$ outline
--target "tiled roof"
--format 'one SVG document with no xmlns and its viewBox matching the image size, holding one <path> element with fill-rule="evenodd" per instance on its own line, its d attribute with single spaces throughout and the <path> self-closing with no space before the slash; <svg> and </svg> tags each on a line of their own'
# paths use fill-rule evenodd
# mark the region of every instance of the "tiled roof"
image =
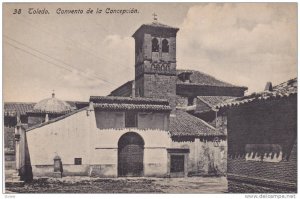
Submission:
<svg viewBox="0 0 300 199">
<path fill-rule="evenodd" d="M 91 102 L 98 103 L 107 103 L 111 104 L 115 103 L 117 104 L 121 103 L 130 104 L 139 104 L 146 105 L 144 104 L 153 105 L 167 105 L 168 107 L 169 103 L 168 100 L 162 99 L 149 98 L 135 97 L 134 98 L 130 97 L 111 96 L 91 96 L 90 99 Z"/>
<path fill-rule="evenodd" d="M 143 25 L 146 26 L 154 27 L 165 28 L 174 29 L 179 30 L 179 28 L 170 26 L 165 24 L 160 23 L 156 21 L 155 21 L 151 23 L 143 24 L 142 27 Z"/>
<path fill-rule="evenodd" d="M 33 107 L 37 104 L 35 103 L 28 102 L 30 103 L 24 102 L 5 102 L 4 105 L 4 115 L 6 116 L 10 116 L 14 117 L 18 114 L 17 113 L 21 115 L 26 115 L 26 112 L 31 112 L 33 111 Z M 77 109 L 76 108 L 75 104 L 80 103 L 84 103 L 84 102 L 70 101 L 66 101 L 73 109 Z M 85 102 L 86 103 L 88 104 L 88 102 Z"/>
<path fill-rule="evenodd" d="M 263 101 L 275 99 L 278 99 L 292 96 L 297 95 L 297 78 L 295 78 L 290 80 L 273 87 L 272 91 L 265 91 L 258 93 L 254 93 L 250 95 L 230 100 L 228 100 L 215 106 L 215 108 L 226 108 L 236 106 L 240 106 L 240 105 L 259 101 Z"/>
<path fill-rule="evenodd" d="M 155 22 L 144 24 L 139 27 L 132 36 L 135 37 L 138 32 L 142 29 L 153 28 L 151 29 L 156 28 L 161 28 L 168 29 L 172 31 L 176 31 L 176 32 L 180 29 L 175 27 L 174 27 L 160 23 L 156 21 Z"/>
<path fill-rule="evenodd" d="M 33 109 L 33 108 L 36 103 L 32 103 L 16 102 L 5 102 L 4 105 L 4 115 L 7 116 L 16 116 L 18 114 L 22 115 L 26 115 L 26 112 Z"/>
<path fill-rule="evenodd" d="M 59 111 L 44 110 L 36 110 L 32 109 L 32 110 L 27 111 L 27 113 L 37 113 L 37 114 L 41 113 L 46 114 L 50 114 L 61 115 L 66 114 L 70 112 L 72 112 L 73 109 L 64 111 L 61 111 L 57 112 Z"/>
<path fill-rule="evenodd" d="M 188 83 L 181 81 L 179 77 L 177 79 L 176 85 L 191 86 L 205 86 L 224 87 L 231 87 L 240 88 L 246 90 L 247 90 L 247 87 L 237 86 L 218 80 L 215 78 L 211 76 L 201 72 L 193 70 L 184 70 L 178 69 L 176 70 L 177 76 L 183 73 L 191 73 L 190 80 L 191 78 L 191 82 Z M 133 80 L 131 80 L 120 86 L 111 92 L 110 95 L 113 95 L 120 94 L 116 92 L 123 88 L 125 90 L 129 93 L 131 94 L 132 90 L 132 86 Z"/>
<path fill-rule="evenodd" d="M 202 86 L 206 86 L 225 87 L 238 87 L 247 90 L 247 87 L 238 86 L 228 83 L 218 80 L 212 76 L 209 75 L 199 71 L 193 70 L 183 70 L 177 69 L 177 75 L 179 75 L 183 73 L 191 73 L 190 78 L 190 82 L 185 82 L 181 81 L 178 77 L 177 81 L 177 85 L 187 85 Z"/>
<path fill-rule="evenodd" d="M 187 136 L 197 137 L 206 136 L 218 136 L 225 135 L 216 129 L 204 121 L 196 117 L 191 115 L 184 111 L 180 110 L 176 110 L 175 115 L 176 116 L 170 116 L 170 127 L 169 129 L 172 137 Z"/>
<path fill-rule="evenodd" d="M 168 105 L 162 105 L 144 104 L 131 104 L 117 103 L 119 104 L 113 103 L 95 103 L 94 106 L 95 109 L 102 110 L 132 110 L 151 111 L 171 111 L 171 107 Z"/>
<path fill-rule="evenodd" d="M 218 104 L 230 99 L 234 99 L 237 97 L 227 96 L 197 96 L 198 99 L 202 101 L 210 107 L 212 108 Z"/>
<path fill-rule="evenodd" d="M 59 113 L 57 114 L 64 113 L 62 114 L 70 112 L 75 109 L 71 107 L 67 102 L 60 100 L 56 98 L 54 93 L 53 92 L 52 97 L 39 101 L 33 108 L 30 112 L 41 113 Z"/>
</svg>

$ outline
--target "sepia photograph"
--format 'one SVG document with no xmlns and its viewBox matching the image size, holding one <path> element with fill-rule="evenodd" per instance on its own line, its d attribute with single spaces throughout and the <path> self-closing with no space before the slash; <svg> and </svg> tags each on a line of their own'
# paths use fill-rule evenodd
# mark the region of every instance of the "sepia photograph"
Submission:
<svg viewBox="0 0 300 199">
<path fill-rule="evenodd" d="M 127 193 L 192 194 L 226 196 L 236 194 L 283 194 L 281 198 L 295 198 L 297 193 L 297 123 L 298 3 L 190 3 L 176 2 L 154 3 L 147 2 L 133 3 L 65 3 L 19 3 L 7 2 L 2 4 L 2 94 L 3 98 L 2 171 L 2 195 L 16 197 L 20 194 L 80 194 Z"/>
</svg>

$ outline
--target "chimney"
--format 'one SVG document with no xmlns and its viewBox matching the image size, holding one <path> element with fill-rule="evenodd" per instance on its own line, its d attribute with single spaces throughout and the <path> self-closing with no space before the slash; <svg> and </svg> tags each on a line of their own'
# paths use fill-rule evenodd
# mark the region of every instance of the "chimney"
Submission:
<svg viewBox="0 0 300 199">
<path fill-rule="evenodd" d="M 271 82 L 267 82 L 265 87 L 264 91 L 272 91 L 273 90 L 272 87 L 272 83 Z"/>
</svg>

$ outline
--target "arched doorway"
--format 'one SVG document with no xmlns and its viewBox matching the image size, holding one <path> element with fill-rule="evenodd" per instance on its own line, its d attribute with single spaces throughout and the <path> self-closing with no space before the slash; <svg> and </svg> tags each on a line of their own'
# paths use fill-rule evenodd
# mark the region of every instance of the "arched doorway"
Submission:
<svg viewBox="0 0 300 199">
<path fill-rule="evenodd" d="M 128 132 L 120 137 L 118 144 L 118 176 L 142 176 L 143 174 L 143 166 L 144 146 L 144 141 L 142 137 L 136 133 L 132 132 Z"/>
</svg>

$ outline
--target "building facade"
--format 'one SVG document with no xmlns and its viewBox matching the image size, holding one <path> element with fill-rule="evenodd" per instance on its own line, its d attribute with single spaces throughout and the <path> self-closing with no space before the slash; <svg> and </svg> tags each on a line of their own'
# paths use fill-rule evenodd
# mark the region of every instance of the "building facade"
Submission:
<svg viewBox="0 0 300 199">
<path fill-rule="evenodd" d="M 227 129 L 228 143 L 228 175 L 228 192 L 245 193 L 273 192 L 282 193 L 297 192 L 297 79 L 292 79 L 288 81 L 273 87 L 269 83 L 264 92 L 258 93 L 228 101 L 217 105 L 219 117 L 218 118 L 218 127 Z"/>
<path fill-rule="evenodd" d="M 225 175 L 227 168 L 227 137 L 226 132 L 215 128 L 216 120 L 205 117 L 201 118 L 196 112 L 201 108 L 200 96 L 216 98 L 218 102 L 223 100 L 227 97 L 236 97 L 243 96 L 246 87 L 235 86 L 198 71 L 186 70 L 177 70 L 176 57 L 176 34 L 179 29 L 162 24 L 156 21 L 150 24 L 143 24 L 133 35 L 135 42 L 135 79 L 124 84 L 111 92 L 110 96 L 90 96 L 89 106 L 76 110 L 55 118 L 51 118 L 28 128 L 18 128 L 18 133 L 22 138 L 18 144 L 23 155 L 17 168 L 26 168 L 20 175 L 34 174 L 32 176 L 55 176 L 58 169 L 54 169 L 56 160 L 60 161 L 63 168 L 63 175 L 83 175 L 105 177 L 134 176 L 179 177 L 198 175 Z M 216 112 L 210 104 L 208 112 Z"/>
</svg>

